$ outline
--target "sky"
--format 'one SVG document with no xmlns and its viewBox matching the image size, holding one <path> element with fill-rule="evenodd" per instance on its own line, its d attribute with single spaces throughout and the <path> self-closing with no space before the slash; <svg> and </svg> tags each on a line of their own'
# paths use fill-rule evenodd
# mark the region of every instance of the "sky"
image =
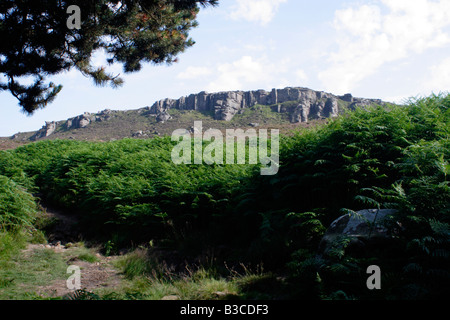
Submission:
<svg viewBox="0 0 450 320">
<path fill-rule="evenodd" d="M 126 110 L 142 108 L 164 98 L 178 98 L 203 91 L 214 92 L 237 90 L 251 90 L 293 87 L 305 87 L 338 95 L 349 93 L 357 97 L 382 99 L 393 102 L 402 102 L 409 98 L 449 92 L 450 85 L 450 0 L 240 0 L 220 0 L 218 7 L 202 9 L 198 17 L 199 26 L 191 31 L 190 35 L 197 44 L 179 55 L 179 61 L 171 65 L 147 65 L 137 73 L 124 75 L 120 65 L 112 65 L 108 70 L 121 75 L 126 82 L 118 89 L 95 86 L 91 79 L 85 77 L 74 69 L 46 80 L 63 85 L 63 89 L 53 103 L 29 116 L 22 113 L 16 99 L 6 91 L 0 93 L 0 137 L 10 136 L 18 132 L 38 131 L 47 121 L 60 121 L 87 112 L 95 113 L 105 109 Z M 100 52 L 93 57 L 94 65 L 106 65 L 104 53 Z"/>
</svg>

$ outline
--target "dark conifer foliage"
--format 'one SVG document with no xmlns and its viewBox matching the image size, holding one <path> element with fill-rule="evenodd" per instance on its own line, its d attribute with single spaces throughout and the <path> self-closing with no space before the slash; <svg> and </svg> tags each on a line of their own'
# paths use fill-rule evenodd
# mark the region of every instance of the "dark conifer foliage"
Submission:
<svg viewBox="0 0 450 320">
<path fill-rule="evenodd" d="M 121 63 L 125 73 L 140 71 L 143 63 L 168 64 L 175 62 L 177 55 L 193 45 L 194 41 L 189 36 L 189 31 L 198 25 L 196 18 L 201 6 L 218 5 L 218 0 L 71 0 L 1 0 L 0 5 L 0 75 L 0 91 L 9 90 L 17 99 L 24 112 L 29 114 L 53 101 L 63 86 L 45 82 L 45 78 L 75 68 L 88 77 L 92 78 L 96 85 L 108 85 L 119 87 L 123 82 L 119 75 L 107 73 L 105 66 L 93 67 L 90 59 L 95 51 L 104 50 L 108 55 L 107 64 Z M 81 17 L 80 29 L 69 29 L 66 23 L 71 14 L 66 11 L 72 4 L 80 7 Z M 25 85 L 18 82 L 20 78 L 28 80 L 33 79 L 33 83 Z"/>
</svg>

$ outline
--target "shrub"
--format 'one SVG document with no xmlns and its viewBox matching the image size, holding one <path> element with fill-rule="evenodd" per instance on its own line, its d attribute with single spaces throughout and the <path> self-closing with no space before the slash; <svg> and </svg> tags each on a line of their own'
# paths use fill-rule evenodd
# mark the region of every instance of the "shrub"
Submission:
<svg viewBox="0 0 450 320">
<path fill-rule="evenodd" d="M 266 267 L 273 270 L 284 269 L 287 262 L 295 287 L 312 288 L 316 297 L 345 298 L 364 297 L 364 293 L 353 284 L 364 275 L 364 265 L 376 261 L 383 262 L 391 280 L 385 293 L 391 297 L 405 297 L 404 290 L 414 287 L 428 297 L 445 294 L 448 281 L 449 250 L 450 96 L 434 96 L 413 100 L 404 106 L 378 106 L 355 110 L 312 129 L 304 129 L 281 139 L 280 170 L 276 176 L 260 176 L 257 166 L 221 165 L 174 165 L 170 156 L 174 144 L 169 137 L 146 140 L 127 139 L 106 143 L 90 143 L 71 141 L 43 141 L 0 153 L 1 194 L 2 228 L 11 230 L 18 226 L 31 226 L 34 200 L 23 188 L 40 193 L 47 202 L 72 212 L 81 212 L 87 228 L 108 242 L 107 251 L 115 250 L 124 245 L 147 243 L 155 239 L 154 244 L 188 249 L 194 256 L 211 247 L 231 248 L 227 258 L 257 263 L 264 262 Z M 356 211 L 370 207 L 393 207 L 398 209 L 396 220 L 404 227 L 398 235 L 402 253 L 390 260 L 382 252 L 366 258 L 351 257 L 346 250 L 346 239 L 336 244 L 335 253 L 330 259 L 316 259 L 316 250 L 326 227 L 346 209 Z M 144 272 L 151 264 L 145 255 L 134 253 L 128 262 L 130 276 Z"/>
<path fill-rule="evenodd" d="M 24 229 L 32 227 L 35 218 L 38 212 L 34 197 L 15 182 L 4 176 L 0 176 L 0 232 L 12 232 L 14 233 Z"/>
</svg>

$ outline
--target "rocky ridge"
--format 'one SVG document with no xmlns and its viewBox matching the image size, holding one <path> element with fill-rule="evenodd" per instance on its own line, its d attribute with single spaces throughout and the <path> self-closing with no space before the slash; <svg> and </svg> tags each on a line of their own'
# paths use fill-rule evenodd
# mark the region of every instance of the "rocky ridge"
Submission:
<svg viewBox="0 0 450 320">
<path fill-rule="evenodd" d="M 306 122 L 312 119 L 335 117 L 339 114 L 339 101 L 350 103 L 350 108 L 383 103 L 378 99 L 370 99 L 356 98 L 349 94 L 342 96 L 338 96 L 320 91 L 316 91 L 306 88 L 294 87 L 289 87 L 282 89 L 274 89 L 269 92 L 264 90 L 250 91 L 234 91 L 214 93 L 201 92 L 177 99 L 166 99 L 155 102 L 149 109 L 150 113 L 155 115 L 164 121 L 169 118 L 169 109 L 190 110 L 196 110 L 202 112 L 211 112 L 216 120 L 230 121 L 237 114 L 248 108 L 257 104 L 273 106 L 273 111 L 281 113 L 286 112 L 290 114 L 291 122 L 295 123 L 302 122 Z M 296 102 L 289 105 L 282 105 L 287 102 Z"/>
<path fill-rule="evenodd" d="M 287 114 L 291 123 L 304 123 L 312 120 L 336 117 L 339 113 L 348 108 L 364 107 L 373 104 L 384 104 L 380 99 L 367 99 L 354 97 L 350 94 L 339 96 L 321 91 L 315 91 L 307 88 L 295 87 L 288 87 L 283 89 L 273 89 L 269 91 L 262 90 L 250 91 L 232 91 L 212 93 L 202 92 L 177 99 L 164 99 L 156 102 L 152 105 L 136 110 L 139 115 L 156 120 L 157 123 L 164 123 L 172 119 L 171 110 L 178 110 L 187 111 L 192 110 L 211 115 L 214 120 L 227 122 L 232 120 L 237 114 L 242 114 L 247 109 L 257 105 L 270 106 L 271 112 Z M 48 122 L 39 130 L 31 135 L 28 140 L 35 141 L 48 137 L 57 132 L 85 128 L 96 122 L 107 122 L 123 111 L 115 111 L 107 109 L 95 114 L 87 113 L 62 121 L 54 121 Z M 148 135 L 147 133 L 138 131 L 131 136 L 139 137 Z M 12 139 L 19 138 L 21 135 L 14 135 Z"/>
<path fill-rule="evenodd" d="M 97 114 L 92 114 L 86 111 L 84 114 L 68 119 L 64 121 L 57 122 L 53 121 L 50 122 L 46 121 L 45 125 L 33 135 L 30 138 L 30 140 L 35 141 L 49 136 L 55 132 L 58 127 L 62 127 L 67 130 L 85 128 L 93 122 L 102 122 L 107 121 L 111 119 L 111 114 L 115 112 L 109 109 L 106 109 Z"/>
</svg>

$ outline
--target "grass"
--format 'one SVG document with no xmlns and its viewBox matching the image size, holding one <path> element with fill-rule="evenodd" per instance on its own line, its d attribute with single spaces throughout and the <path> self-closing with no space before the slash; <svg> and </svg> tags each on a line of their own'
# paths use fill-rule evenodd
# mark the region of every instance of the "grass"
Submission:
<svg viewBox="0 0 450 320">
<path fill-rule="evenodd" d="M 116 288 L 114 292 L 105 290 L 97 292 L 102 299 L 125 300 L 159 300 L 163 299 L 192 300 L 246 299 L 273 298 L 273 292 L 267 291 L 273 289 L 274 285 L 281 289 L 282 285 L 272 274 L 266 273 L 260 268 L 255 271 L 251 271 L 241 265 L 242 273 L 226 268 L 226 272 L 218 272 L 218 267 L 211 264 L 206 266 L 186 266 L 185 270 L 176 272 L 164 262 L 160 261 L 146 249 L 140 248 L 118 259 L 116 265 L 125 275 L 127 279 L 120 288 Z"/>
<path fill-rule="evenodd" d="M 111 143 L 84 143 L 65 141 L 47 141 L 0 153 L 0 167 L 5 177 L 0 178 L 0 217 L 0 286 L 5 297 L 32 297 L 39 285 L 36 278 L 63 276 L 46 271 L 57 272 L 59 262 L 67 263 L 68 259 L 95 261 L 95 252 L 76 247 L 70 254 L 55 256 L 50 252 L 24 253 L 20 251 L 31 228 L 30 223 L 52 224 L 35 218 L 32 194 L 23 187 L 30 185 L 66 210 L 81 209 L 95 232 L 104 231 L 103 240 L 110 244 L 107 250 L 114 252 L 151 241 L 153 249 L 140 248 L 120 258 L 117 264 L 127 279 L 119 288 L 98 290 L 97 294 L 104 299 L 161 299 L 168 296 L 180 299 L 279 299 L 296 295 L 305 299 L 342 298 L 376 298 L 364 288 L 367 262 L 379 261 L 390 278 L 400 279 L 390 284 L 383 281 L 388 298 L 410 298 L 409 288 L 415 288 L 417 297 L 441 297 L 448 293 L 448 264 L 449 142 L 450 96 L 421 101 L 408 107 L 378 107 L 356 110 L 314 130 L 305 130 L 294 136 L 283 138 L 280 157 L 282 165 L 276 177 L 262 177 L 237 166 L 174 166 L 170 160 L 171 138 L 142 140 L 128 139 Z M 362 257 L 342 248 L 317 260 L 317 248 L 327 225 L 342 214 L 342 208 L 358 210 L 370 207 L 396 207 L 400 213 L 395 217 L 402 229 L 392 246 L 367 250 Z M 249 264 L 262 261 L 276 276 L 262 270 L 232 269 L 206 258 L 205 248 L 224 248 L 225 253 L 217 255 L 235 266 L 242 261 Z M 265 107 L 256 106 L 252 111 L 262 117 L 275 116 Z M 173 117 L 184 118 L 186 127 L 192 126 L 192 114 L 180 112 Z M 243 112 L 231 126 L 250 121 Z M 169 120 L 167 126 L 182 126 L 178 120 Z M 166 253 L 166 260 L 155 254 L 156 250 Z M 191 263 L 200 256 L 205 263 Z M 211 120 L 204 120 L 203 127 L 207 129 Z M 43 234 L 38 234 L 35 241 L 41 240 Z"/>
<path fill-rule="evenodd" d="M 248 127 L 250 123 L 258 123 L 261 125 L 267 125 L 265 124 L 274 125 L 282 125 L 290 122 L 288 113 L 279 113 L 272 111 L 272 106 L 256 105 L 249 108 L 245 109 L 243 113 L 235 115 L 231 121 L 232 124 L 236 124 L 241 127 Z"/>
<path fill-rule="evenodd" d="M 70 250 L 68 250 L 64 256 L 67 261 L 78 260 L 79 260 L 91 263 L 95 263 L 100 261 L 100 258 L 96 255 L 99 250 L 99 249 L 95 247 L 90 248 L 86 247 L 84 243 L 80 242 L 79 243 L 71 244 L 66 245 L 66 248 L 70 248 Z"/>
<path fill-rule="evenodd" d="M 69 250 L 62 252 L 56 252 L 55 250 L 41 246 L 32 247 L 27 249 L 28 244 L 31 243 L 34 237 L 26 233 L 17 234 L 7 233 L 0 233 L 0 300 L 18 300 L 45 299 L 46 295 L 41 295 L 39 291 L 43 287 L 48 285 L 53 281 L 66 279 L 68 277 L 67 273 L 67 268 L 71 261 L 80 260 L 92 263 L 98 262 L 99 258 L 95 254 L 97 248 L 86 248 L 83 243 L 77 243 L 72 245 Z"/>
<path fill-rule="evenodd" d="M 127 281 L 122 287 L 114 290 L 114 292 L 107 292 L 99 293 L 103 299 L 126 300 L 160 300 L 166 297 L 175 297 L 179 300 L 214 300 L 226 298 L 229 299 L 233 298 L 237 300 L 241 295 L 240 289 L 237 282 L 232 279 L 220 278 L 211 274 L 206 269 L 200 269 L 185 277 L 158 278 L 150 275 L 143 275 Z"/>
<path fill-rule="evenodd" d="M 98 289 L 93 293 L 98 299 L 109 300 L 159 300 L 170 297 L 182 300 L 206 300 L 260 298 L 270 297 L 267 284 L 275 281 L 273 276 L 262 271 L 252 272 L 245 268 L 242 274 L 229 269 L 227 274 L 220 274 L 214 266 L 186 267 L 185 271 L 176 273 L 164 262 L 160 261 L 146 249 L 141 248 L 122 256 L 116 260 L 115 267 L 119 268 L 126 277 L 121 286 L 111 289 Z M 68 278 L 66 272 L 69 262 L 77 259 L 93 263 L 99 261 L 95 248 L 86 248 L 83 243 L 77 243 L 70 246 L 70 250 L 60 253 L 48 248 L 40 247 L 24 251 L 30 238 L 3 233 L 0 236 L 0 300 L 26 300 L 47 299 L 40 292 L 40 288 L 45 286 L 54 281 Z"/>
<path fill-rule="evenodd" d="M 11 255 L 11 259 L 6 260 L 1 258 L 0 263 L 0 298 L 2 300 L 24 300 L 43 298 L 38 295 L 39 286 L 43 286 L 54 280 L 65 278 L 66 276 L 67 265 L 63 257 L 50 249 L 45 248 L 41 248 L 22 254 L 14 250 L 15 254 Z"/>
</svg>

